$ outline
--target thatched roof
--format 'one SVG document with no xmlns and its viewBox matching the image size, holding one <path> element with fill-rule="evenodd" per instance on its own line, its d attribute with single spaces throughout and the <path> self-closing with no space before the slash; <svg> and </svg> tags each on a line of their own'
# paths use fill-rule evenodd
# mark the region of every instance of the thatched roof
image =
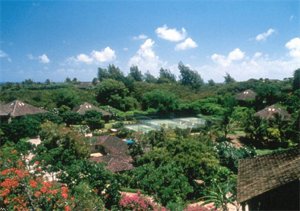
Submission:
<svg viewBox="0 0 300 211">
<path fill-rule="evenodd" d="M 255 100 L 257 93 L 250 89 L 246 89 L 248 90 L 244 90 L 244 91 L 237 94 L 236 94 L 235 98 L 238 100 L 245 101 Z"/>
<path fill-rule="evenodd" d="M 279 115 L 282 119 L 286 119 L 286 120 L 291 118 L 290 114 L 284 109 L 280 107 L 275 105 L 271 105 L 261 110 L 254 114 L 257 116 L 258 116 L 263 119 L 267 119 L 267 120 L 275 118 L 276 115 Z"/>
<path fill-rule="evenodd" d="M 299 179 L 300 177 L 300 157 L 298 149 L 293 149 L 288 151 L 262 156 L 254 158 L 244 159 L 239 161 L 238 172 L 237 197 L 240 203 L 248 200 L 266 192 L 273 189 L 277 188 L 281 186 Z"/>
<path fill-rule="evenodd" d="M 115 173 L 133 169 L 134 168 L 132 164 L 131 165 L 132 159 L 130 156 L 116 155 L 104 155 L 106 156 L 95 157 L 91 157 L 90 159 L 91 161 L 105 163 L 107 169 Z"/>
<path fill-rule="evenodd" d="M 103 117 L 104 116 L 110 116 L 112 115 L 108 112 L 93 105 L 89 103 L 86 102 L 84 103 L 79 106 L 74 108 L 73 110 L 78 113 L 82 115 L 86 113 L 88 111 L 94 110 L 101 113 Z"/>
<path fill-rule="evenodd" d="M 132 169 L 133 165 L 131 164 L 132 160 L 131 156 L 128 155 L 128 147 L 126 143 L 119 138 L 114 136 L 100 136 L 90 145 L 95 146 L 101 146 L 103 147 L 106 154 L 106 155 L 99 157 L 91 157 L 90 160 L 93 161 L 98 162 L 102 162 L 107 164 L 107 169 L 111 170 L 113 172 L 118 172 Z"/>
<path fill-rule="evenodd" d="M 103 146 L 107 154 L 127 154 L 128 150 L 128 146 L 126 142 L 125 142 L 121 139 L 115 136 L 111 136 L 107 135 L 108 136 L 100 136 L 96 137 L 96 141 L 93 142 L 92 145 L 99 145 Z"/>
<path fill-rule="evenodd" d="M 13 117 L 29 115 L 48 112 L 46 110 L 36 107 L 18 100 L 16 100 L 9 103 L 2 105 L 0 105 L 0 116 L 9 116 Z"/>
</svg>

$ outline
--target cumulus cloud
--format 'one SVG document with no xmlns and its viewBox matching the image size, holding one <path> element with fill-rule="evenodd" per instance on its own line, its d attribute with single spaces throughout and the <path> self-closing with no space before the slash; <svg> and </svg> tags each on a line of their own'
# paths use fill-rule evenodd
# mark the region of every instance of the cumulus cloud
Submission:
<svg viewBox="0 0 300 211">
<path fill-rule="evenodd" d="M 92 51 L 91 55 L 96 61 L 101 62 L 107 62 L 112 61 L 116 59 L 116 55 L 114 50 L 113 50 L 109 47 L 107 47 L 101 51 Z"/>
<path fill-rule="evenodd" d="M 89 64 L 93 62 L 93 58 L 92 58 L 89 56 L 85 54 L 80 54 L 76 56 L 77 61 L 80 62 L 86 63 Z"/>
<path fill-rule="evenodd" d="M 237 48 L 232 51 L 226 56 L 220 54 L 216 54 L 216 53 L 211 56 L 211 59 L 216 63 L 221 65 L 225 67 L 230 65 L 233 61 L 237 61 L 241 60 L 245 57 L 245 53 L 243 52 L 238 48 Z"/>
<path fill-rule="evenodd" d="M 180 43 L 175 46 L 175 50 L 180 51 L 189 49 L 194 48 L 196 48 L 198 46 L 197 43 L 190 38 L 187 38 L 187 39 Z"/>
<path fill-rule="evenodd" d="M 135 36 L 132 38 L 135 40 L 143 40 L 148 38 L 147 35 L 143 34 L 139 34 L 141 35 Z"/>
<path fill-rule="evenodd" d="M 29 60 L 36 60 L 43 64 L 47 64 L 51 62 L 50 61 L 49 57 L 45 54 L 43 54 L 39 56 L 33 56 L 32 54 L 28 54 L 27 56 Z"/>
<path fill-rule="evenodd" d="M 5 59 L 10 62 L 11 62 L 11 58 L 9 57 L 7 53 L 6 53 L 2 50 L 0 50 L 0 59 Z"/>
<path fill-rule="evenodd" d="M 151 39 L 147 39 L 140 47 L 134 56 L 130 58 L 129 63 L 128 61 L 128 66 L 137 65 L 141 71 L 146 72 L 148 69 L 153 74 L 157 73 L 163 63 L 155 53 L 153 49 L 155 42 Z"/>
<path fill-rule="evenodd" d="M 108 62 L 112 61 L 116 59 L 116 54 L 114 50 L 109 47 L 107 47 L 99 51 L 93 50 L 89 55 L 82 53 L 78 55 L 75 57 L 71 57 L 67 59 L 67 62 L 70 63 L 80 63 L 91 64 L 99 62 L 101 63 Z"/>
<path fill-rule="evenodd" d="M 257 41 L 264 41 L 275 32 L 275 30 L 271 28 L 267 30 L 267 31 L 257 35 L 255 39 Z"/>
<path fill-rule="evenodd" d="M 182 40 L 185 39 L 187 34 L 185 29 L 183 28 L 180 29 L 182 30 L 178 30 L 175 28 L 168 28 L 168 26 L 166 25 L 161 26 L 163 27 L 158 27 L 155 31 L 158 37 L 159 37 L 166 40 L 173 42 L 177 42 Z"/>
<path fill-rule="evenodd" d="M 289 51 L 289 55 L 293 58 L 300 60 L 300 38 L 298 37 L 296 37 L 287 42 L 285 46 Z"/>
<path fill-rule="evenodd" d="M 46 54 L 41 54 L 43 55 L 38 56 L 38 59 L 40 63 L 46 64 L 50 63 L 50 60 Z"/>
</svg>

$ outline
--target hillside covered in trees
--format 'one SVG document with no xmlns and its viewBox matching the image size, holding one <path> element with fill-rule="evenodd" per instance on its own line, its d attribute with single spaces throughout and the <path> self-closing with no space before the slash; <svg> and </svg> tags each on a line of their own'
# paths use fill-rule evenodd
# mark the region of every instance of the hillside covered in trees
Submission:
<svg viewBox="0 0 300 211">
<path fill-rule="evenodd" d="M 0 85 L 0 115 L 1 119 L 0 132 L 0 207 L 11 209 L 19 209 L 50 210 L 54 209 L 77 210 L 157 210 L 209 210 L 205 204 L 192 206 L 190 204 L 200 201 L 213 204 L 215 208 L 227 209 L 228 204 L 236 204 L 236 181 L 238 170 L 238 160 L 298 147 L 300 136 L 300 69 L 294 70 L 294 76 L 283 80 L 261 79 L 251 79 L 239 83 L 228 74 L 224 76 L 224 83 L 215 83 L 212 79 L 205 83 L 198 72 L 179 62 L 178 67 L 180 74 L 177 78 L 170 70 L 161 68 L 157 77 L 149 73 L 143 74 L 137 66 L 132 66 L 128 75 L 124 74 L 116 65 L 98 69 L 98 75 L 90 82 L 81 82 L 76 79 L 67 78 L 64 83 L 58 83 L 47 80 L 43 83 L 26 80 L 21 83 L 5 83 Z M 183 117 L 196 117 L 204 120 L 205 124 L 191 128 L 172 128 L 162 125 L 159 129 L 146 132 L 129 130 L 126 126 L 138 124 L 144 119 L 170 119 Z M 21 107 L 29 105 L 41 109 L 35 114 L 28 114 L 24 110 L 17 115 L 12 115 L 13 102 L 19 103 Z M 32 144 L 32 138 L 40 138 L 40 144 Z M 93 157 L 92 153 L 98 153 L 98 157 Z M 114 136 L 109 143 L 109 136 Z M 130 196 L 129 192 L 138 193 Z"/>
</svg>

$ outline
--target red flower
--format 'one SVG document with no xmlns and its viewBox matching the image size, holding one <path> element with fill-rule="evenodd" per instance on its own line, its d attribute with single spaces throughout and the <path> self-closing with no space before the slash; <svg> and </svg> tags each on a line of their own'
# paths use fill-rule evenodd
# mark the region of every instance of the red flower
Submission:
<svg viewBox="0 0 300 211">
<path fill-rule="evenodd" d="M 5 189 L 0 191 L 0 196 L 3 197 L 7 196 L 10 192 L 10 190 L 9 189 Z"/>
<path fill-rule="evenodd" d="M 6 178 L 0 185 L 1 186 L 5 188 L 9 188 L 8 189 L 12 188 L 16 188 L 19 184 L 20 183 L 16 180 L 10 178 Z"/>
<path fill-rule="evenodd" d="M 64 210 L 66 211 L 70 211 L 71 209 L 68 205 L 64 207 Z"/>
<path fill-rule="evenodd" d="M 67 199 L 68 197 L 68 188 L 63 186 L 62 188 L 61 186 L 61 194 L 64 199 Z"/>
<path fill-rule="evenodd" d="M 38 198 L 41 194 L 41 192 L 40 191 L 36 191 L 34 194 L 34 196 Z"/>
<path fill-rule="evenodd" d="M 31 179 L 29 183 L 32 188 L 36 188 L 37 186 L 37 182 L 36 181 L 32 179 L 32 181 Z"/>
</svg>

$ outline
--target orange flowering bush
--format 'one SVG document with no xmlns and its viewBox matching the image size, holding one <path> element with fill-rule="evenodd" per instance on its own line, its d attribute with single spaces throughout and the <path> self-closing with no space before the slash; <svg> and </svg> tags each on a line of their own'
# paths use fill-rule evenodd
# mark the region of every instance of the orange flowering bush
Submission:
<svg viewBox="0 0 300 211">
<path fill-rule="evenodd" d="M 69 191 L 68 187 L 56 182 L 45 181 L 43 177 L 39 171 L 37 175 L 38 165 L 31 166 L 30 172 L 26 164 L 21 160 L 13 161 L 8 159 L 0 163 L 0 206 L 5 208 L 8 210 L 35 210 L 39 209 L 44 210 L 51 210 L 55 209 L 66 210 L 70 210 L 74 205 L 74 198 L 69 195 Z"/>
</svg>

